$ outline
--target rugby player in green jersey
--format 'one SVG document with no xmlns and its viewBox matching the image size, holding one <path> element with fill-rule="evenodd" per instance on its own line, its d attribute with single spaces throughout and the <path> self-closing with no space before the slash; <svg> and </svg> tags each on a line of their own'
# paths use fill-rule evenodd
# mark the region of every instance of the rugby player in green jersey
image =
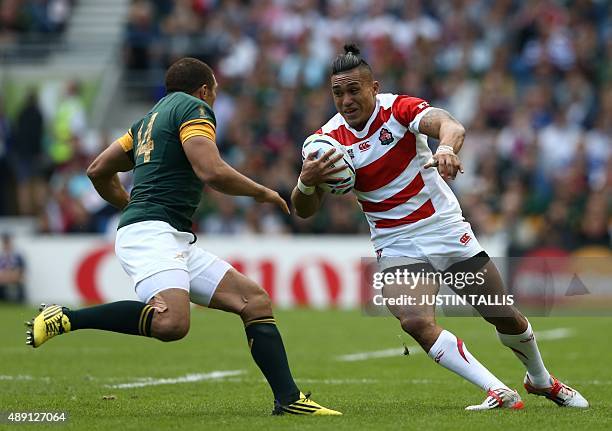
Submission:
<svg viewBox="0 0 612 431">
<path fill-rule="evenodd" d="M 95 329 L 156 338 L 163 341 L 179 340 L 187 334 L 190 326 L 190 302 L 239 315 L 244 323 L 249 347 L 253 358 L 267 380 L 274 394 L 274 414 L 337 415 L 342 413 L 320 406 L 300 391 L 292 378 L 281 336 L 276 326 L 270 298 L 262 288 L 216 256 L 194 245 L 196 238 L 191 231 L 191 218 L 201 199 L 203 182 L 224 194 L 253 197 L 257 202 L 276 204 L 288 213 L 287 203 L 276 192 L 253 181 L 236 171 L 221 159 L 215 143 L 215 116 L 212 109 L 216 96 L 217 82 L 209 65 L 192 58 L 183 58 L 174 63 L 167 71 L 165 79 L 167 94 L 121 138 L 114 142 L 94 160 L 86 172 L 101 197 L 122 211 L 115 246 L 116 254 L 126 272 L 132 277 L 139 301 L 122 301 L 76 310 L 58 305 L 42 305 L 40 314 L 28 323 L 27 343 L 36 348 L 54 336 L 80 329 Z M 121 185 L 117 172 L 134 171 L 134 186 L 129 196 Z"/>
</svg>

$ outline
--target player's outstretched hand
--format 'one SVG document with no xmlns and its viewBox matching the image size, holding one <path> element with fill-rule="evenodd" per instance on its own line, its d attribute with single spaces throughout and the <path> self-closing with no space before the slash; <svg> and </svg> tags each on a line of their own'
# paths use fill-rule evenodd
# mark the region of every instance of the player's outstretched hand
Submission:
<svg viewBox="0 0 612 431">
<path fill-rule="evenodd" d="M 459 158 L 456 154 L 448 153 L 435 153 L 432 157 L 424 166 L 425 170 L 436 166 L 443 179 L 447 180 L 451 179 L 455 179 L 458 172 L 464 173 L 463 166 Z"/>
<path fill-rule="evenodd" d="M 329 180 L 333 179 L 332 175 L 345 169 L 345 165 L 335 166 L 335 163 L 339 161 L 343 158 L 343 154 L 341 153 L 333 155 L 337 151 L 334 149 L 330 149 L 319 158 L 316 158 L 316 152 L 309 153 L 303 163 L 302 170 L 300 174 L 300 178 L 303 184 L 307 186 L 316 186 Z"/>
<path fill-rule="evenodd" d="M 264 187 L 261 193 L 257 196 L 255 196 L 255 201 L 262 203 L 271 203 L 276 205 L 280 207 L 282 211 L 286 214 L 291 214 L 286 201 L 275 191 Z"/>
</svg>

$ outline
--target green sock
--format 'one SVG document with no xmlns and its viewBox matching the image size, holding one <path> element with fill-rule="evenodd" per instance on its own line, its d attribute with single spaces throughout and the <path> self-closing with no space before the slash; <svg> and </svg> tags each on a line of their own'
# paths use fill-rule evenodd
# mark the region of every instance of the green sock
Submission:
<svg viewBox="0 0 612 431">
<path fill-rule="evenodd" d="M 247 322 L 245 326 L 245 330 L 252 356 L 267 380 L 274 394 L 275 399 L 280 403 L 284 405 L 290 404 L 298 400 L 300 392 L 294 381 L 290 371 L 288 362 L 281 336 L 277 328 L 273 317 L 263 317 Z"/>
<path fill-rule="evenodd" d="M 136 301 L 120 301 L 91 307 L 78 310 L 71 310 L 64 307 L 64 312 L 69 319 L 71 326 L 71 330 L 84 329 L 95 329 L 135 335 L 151 336 L 151 324 L 154 313 L 154 309 L 150 305 Z"/>
</svg>

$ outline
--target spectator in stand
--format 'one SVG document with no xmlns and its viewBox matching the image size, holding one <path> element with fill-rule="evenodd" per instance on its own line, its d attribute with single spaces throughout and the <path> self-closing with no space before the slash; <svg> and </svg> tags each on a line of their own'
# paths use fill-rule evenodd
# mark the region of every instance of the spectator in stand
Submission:
<svg viewBox="0 0 612 431">
<path fill-rule="evenodd" d="M 43 116 L 38 104 L 37 92 L 31 89 L 21 110 L 17 115 L 14 128 L 14 144 L 12 148 L 12 159 L 17 181 L 17 191 L 19 214 L 24 215 L 33 215 L 40 212 L 44 198 L 45 190 L 42 180 L 43 169 L 45 162 L 43 147 Z"/>
<path fill-rule="evenodd" d="M 65 96 L 58 105 L 51 125 L 52 131 L 52 137 L 51 144 L 49 149 L 50 157 L 54 165 L 58 166 L 71 161 L 72 158 L 78 155 L 79 144 L 87 129 L 87 121 L 85 109 L 81 94 L 81 87 L 79 81 L 73 80 L 68 83 L 66 89 Z"/>
<path fill-rule="evenodd" d="M 0 3 L 0 41 L 10 42 L 14 40 L 18 34 L 28 30 L 20 16 L 20 10 L 22 1 L 18 0 L 6 0 L 1 2 Z"/>
<path fill-rule="evenodd" d="M 608 224 L 609 220 L 610 209 L 609 196 L 606 197 L 604 193 L 600 192 L 591 194 L 586 204 L 586 207 L 579 221 L 579 229 L 576 244 L 577 247 L 589 245 L 600 245 L 608 248 L 612 247 L 612 242 Z"/>
<path fill-rule="evenodd" d="M 2 97 L 0 97 L 0 216 L 10 214 L 12 213 L 11 205 L 13 185 L 13 175 L 9 160 L 9 152 L 11 141 L 11 133 L 10 124 L 5 112 Z"/>
<path fill-rule="evenodd" d="M 541 160 L 541 166 L 547 175 L 551 177 L 555 175 L 562 175 L 564 169 L 568 167 L 575 155 L 580 141 L 582 137 L 582 131 L 581 127 L 568 121 L 568 113 L 567 109 L 558 109 L 555 113 L 553 123 L 543 128 L 539 133 L 538 140 L 540 148 Z"/>
<path fill-rule="evenodd" d="M 239 208 L 235 199 L 226 195 L 221 194 L 217 192 L 213 192 L 216 205 L 216 211 L 204 220 L 200 229 L 207 234 L 217 235 L 222 234 L 241 234 L 245 232 L 247 228 L 245 219 L 239 215 Z"/>
<path fill-rule="evenodd" d="M 39 36 L 38 39 L 42 42 L 49 43 L 49 37 L 58 34 L 64 30 L 72 12 L 74 0 L 4 0 L 0 2 L 0 41 L 14 42 L 25 36 L 29 36 L 28 40 L 32 42 L 32 36 Z"/>
<path fill-rule="evenodd" d="M 22 256 L 14 250 L 11 236 L 7 232 L 1 235 L 2 248 L 0 251 L 0 301 L 4 301 L 22 303 L 25 301 L 25 288 L 24 284 L 25 266 L 25 262 Z"/>
<path fill-rule="evenodd" d="M 145 0 L 138 0 L 133 2 L 130 8 L 126 30 L 125 39 L 125 61 L 128 69 L 137 70 L 145 70 L 154 65 L 153 60 L 155 53 L 155 44 L 158 34 L 158 23 L 155 22 L 153 14 L 153 5 L 149 2 Z"/>
</svg>

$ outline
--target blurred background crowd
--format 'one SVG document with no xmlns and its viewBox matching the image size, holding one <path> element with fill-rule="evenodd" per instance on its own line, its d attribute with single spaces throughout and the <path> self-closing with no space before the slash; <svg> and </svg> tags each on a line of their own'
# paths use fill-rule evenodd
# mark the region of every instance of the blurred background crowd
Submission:
<svg viewBox="0 0 612 431">
<path fill-rule="evenodd" d="M 215 107 L 218 145 L 225 159 L 242 172 L 289 197 L 301 166 L 300 149 L 303 140 L 335 114 L 328 84 L 329 66 L 346 41 L 357 41 L 381 85 L 381 91 L 414 95 L 449 111 L 466 126 L 467 134 L 461 157 L 467 172 L 451 185 L 476 233 L 482 237 L 503 239 L 511 254 L 521 253 L 537 245 L 573 249 L 587 245 L 610 246 L 612 190 L 612 5 L 606 0 L 446 0 L 442 1 L 302 0 L 221 1 L 209 0 L 136 0 L 131 3 L 125 28 L 122 55 L 126 93 L 153 103 L 163 95 L 163 70 L 177 58 L 192 55 L 212 65 L 220 86 Z M 42 112 L 35 88 L 12 117 L 5 114 L 0 94 L 0 215 L 36 216 L 40 232 L 109 232 L 116 225 L 116 212 L 99 199 L 83 172 L 94 155 L 124 131 L 98 131 L 93 145 L 78 81 L 71 82 L 53 113 Z M 210 234 L 280 234 L 303 233 L 350 234 L 369 232 L 353 196 L 328 198 L 323 212 L 309 221 L 281 215 L 275 208 L 255 204 L 249 199 L 225 197 L 208 189 L 195 218 L 195 230 Z M 0 40 L 48 32 L 61 31 L 70 15 L 72 0 L 1 0 L 0 5 Z M 129 82 L 149 83 L 133 90 Z M 129 188 L 130 175 L 122 177 Z"/>
<path fill-rule="evenodd" d="M 0 3 L 0 42 L 18 41 L 41 40 L 52 38 L 56 36 L 62 32 L 71 14 L 73 4 L 77 0 L 2 0 Z"/>
</svg>

